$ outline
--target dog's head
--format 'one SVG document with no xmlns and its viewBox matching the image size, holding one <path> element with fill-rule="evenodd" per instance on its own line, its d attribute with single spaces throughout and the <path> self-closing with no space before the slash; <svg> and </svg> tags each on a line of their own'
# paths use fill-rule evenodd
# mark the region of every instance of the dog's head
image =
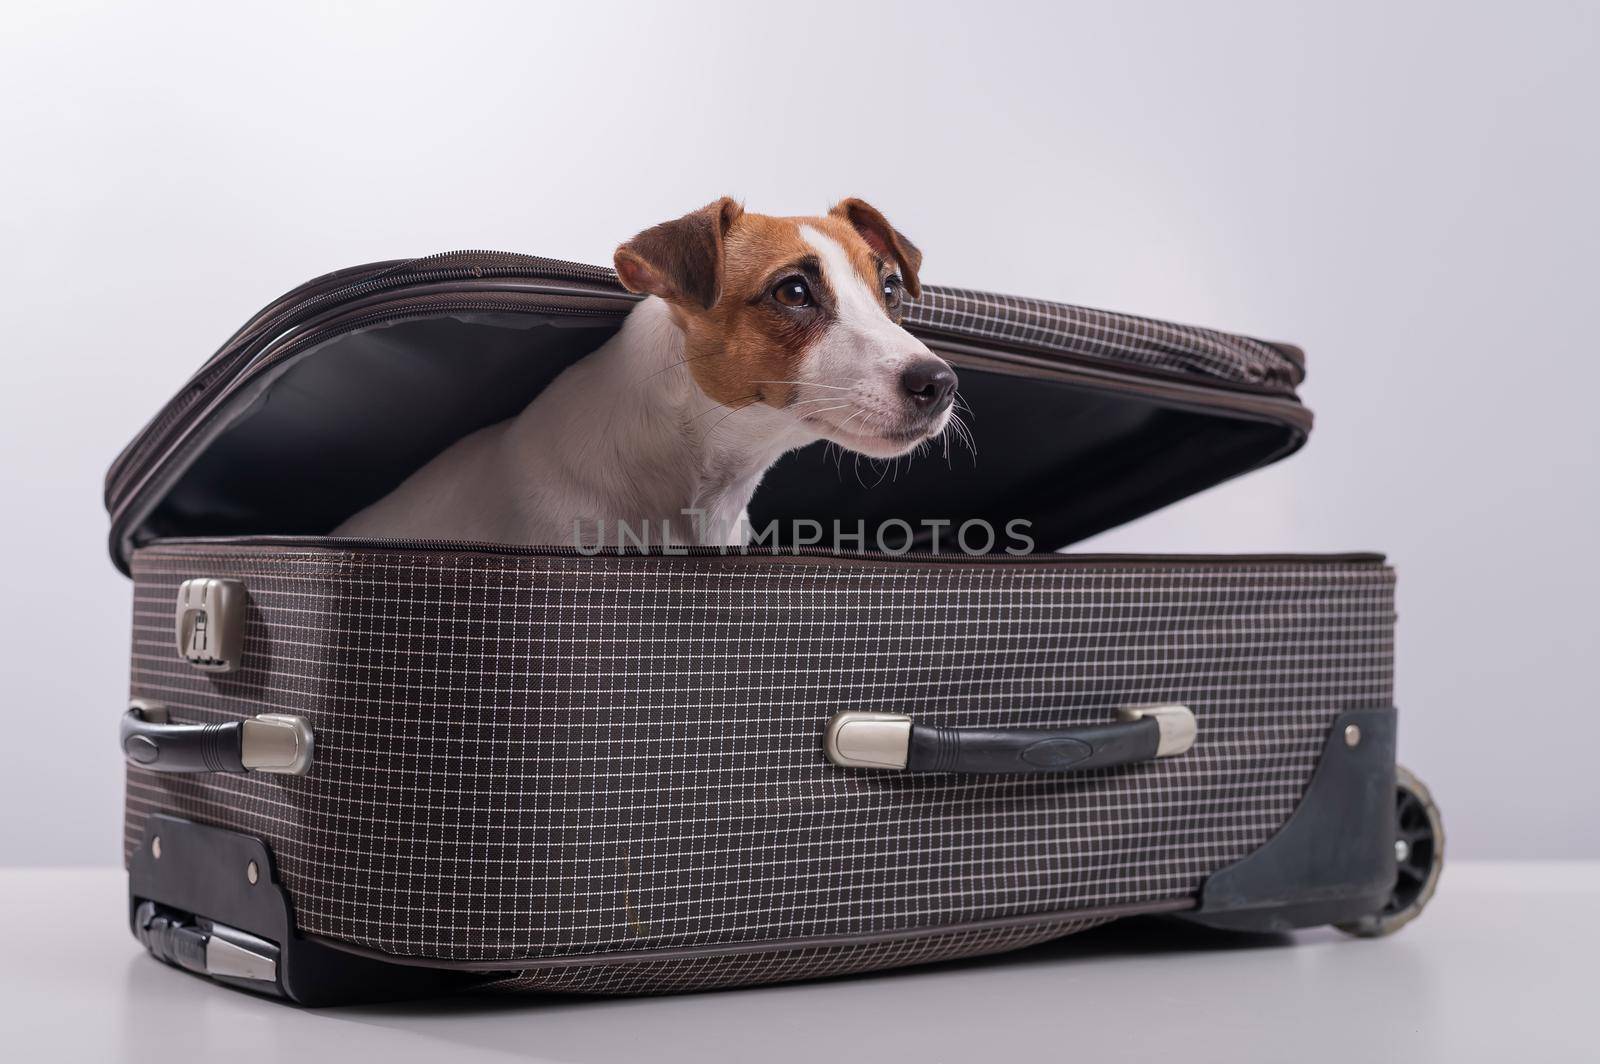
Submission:
<svg viewBox="0 0 1600 1064">
<path fill-rule="evenodd" d="M 820 437 L 862 454 L 885 458 L 903 454 L 941 433 L 949 421 L 957 383 L 953 369 L 899 325 L 905 299 L 918 297 L 921 253 L 872 206 L 858 199 L 844 199 L 824 217 L 774 217 L 749 213 L 725 197 L 682 218 L 647 229 L 617 249 L 614 262 L 621 282 L 631 291 L 663 298 L 686 338 L 686 364 L 701 389 L 716 402 L 735 408 L 757 403 L 788 413 Z"/>
</svg>

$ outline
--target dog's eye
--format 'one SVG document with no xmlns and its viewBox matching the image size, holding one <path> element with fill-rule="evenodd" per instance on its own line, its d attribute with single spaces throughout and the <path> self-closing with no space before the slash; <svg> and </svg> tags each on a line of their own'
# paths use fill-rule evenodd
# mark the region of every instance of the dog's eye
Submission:
<svg viewBox="0 0 1600 1064">
<path fill-rule="evenodd" d="M 903 291 L 903 282 L 899 276 L 892 274 L 885 278 L 882 284 L 882 292 L 886 305 L 892 310 L 901 303 Z"/>
<path fill-rule="evenodd" d="M 811 307 L 813 300 L 809 286 L 802 278 L 792 277 L 781 282 L 773 289 L 772 296 L 782 305 L 793 308 Z"/>
</svg>

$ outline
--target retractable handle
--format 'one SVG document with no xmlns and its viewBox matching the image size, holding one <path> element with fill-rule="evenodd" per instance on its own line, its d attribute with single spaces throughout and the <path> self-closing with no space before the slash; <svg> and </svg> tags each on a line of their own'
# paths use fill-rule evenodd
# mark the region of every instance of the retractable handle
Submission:
<svg viewBox="0 0 1600 1064">
<path fill-rule="evenodd" d="M 211 724 L 182 724 L 172 722 L 167 707 L 153 701 L 135 698 L 121 720 L 120 741 L 125 758 L 149 770 L 168 773 L 245 772 L 302 775 L 310 768 L 313 752 L 313 734 L 306 718 L 285 714 L 262 714 L 241 720 Z"/>
<path fill-rule="evenodd" d="M 1189 750 L 1196 738 L 1196 720 L 1189 707 L 1176 704 L 1119 708 L 1116 721 L 1107 724 L 1050 729 L 1008 729 L 941 727 L 915 723 L 907 714 L 848 710 L 835 715 L 825 728 L 823 747 L 832 763 L 844 767 L 927 773 L 1037 774 L 1073 772 L 1177 756 Z"/>
</svg>

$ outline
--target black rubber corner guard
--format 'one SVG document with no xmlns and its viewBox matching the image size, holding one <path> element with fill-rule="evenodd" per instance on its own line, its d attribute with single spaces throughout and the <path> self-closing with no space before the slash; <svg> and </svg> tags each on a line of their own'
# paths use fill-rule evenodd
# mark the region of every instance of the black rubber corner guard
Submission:
<svg viewBox="0 0 1600 1064">
<path fill-rule="evenodd" d="M 1391 708 L 1344 712 L 1334 720 L 1304 797 L 1283 827 L 1255 852 L 1211 875 L 1202 886 L 1198 908 L 1178 917 L 1205 925 L 1230 930 L 1273 932 L 1351 920 L 1381 910 L 1395 884 L 1396 710 Z M 1359 740 L 1352 747 L 1347 739 L 1347 728 L 1359 728 Z"/>
<path fill-rule="evenodd" d="M 135 916 L 145 900 L 190 916 L 224 924 L 270 941 L 279 947 L 277 985 L 241 980 L 214 980 L 224 985 L 279 995 L 304 1006 L 320 1006 L 444 995 L 494 977 L 490 974 L 433 969 L 385 962 L 346 952 L 302 937 L 296 932 L 291 903 L 280 883 L 270 849 L 256 837 L 163 814 L 153 814 L 146 819 L 144 838 L 128 863 L 130 924 L 138 938 Z M 257 880 L 252 884 L 247 870 L 254 864 Z M 159 858 L 153 842 L 160 838 Z"/>
</svg>

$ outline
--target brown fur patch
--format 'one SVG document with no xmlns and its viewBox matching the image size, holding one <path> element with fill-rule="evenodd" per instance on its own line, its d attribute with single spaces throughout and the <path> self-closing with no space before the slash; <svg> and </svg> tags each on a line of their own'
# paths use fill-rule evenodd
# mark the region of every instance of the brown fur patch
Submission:
<svg viewBox="0 0 1600 1064">
<path fill-rule="evenodd" d="M 668 299 L 674 318 L 686 335 L 686 364 L 700 388 L 714 401 L 733 408 L 759 402 L 781 408 L 791 401 L 798 372 L 808 350 L 832 321 L 833 296 L 822 277 L 808 277 L 817 305 L 798 311 L 783 308 L 770 297 L 772 287 L 792 273 L 788 268 L 817 255 L 799 232 L 807 224 L 839 243 L 871 292 L 878 292 L 885 272 L 884 260 L 846 216 L 781 217 L 717 211 L 711 216 L 729 221 L 721 236 L 715 301 L 707 307 L 697 298 L 673 298 L 673 292 L 655 292 Z M 674 269 L 682 257 L 655 238 L 644 249 L 662 263 L 662 273 Z M 637 256 L 641 245 L 637 239 L 622 247 Z M 672 222 L 647 233 L 671 232 Z M 706 214 L 731 201 L 723 200 L 704 210 Z M 686 229 L 700 239 L 705 227 Z M 908 291 L 914 282 L 914 275 L 906 278 Z"/>
<path fill-rule="evenodd" d="M 697 211 L 641 232 L 616 250 L 613 261 L 620 281 L 631 291 L 654 295 L 674 302 L 695 304 L 708 309 L 719 299 L 724 241 L 730 227 L 743 211 L 741 205 L 725 196 Z"/>
<path fill-rule="evenodd" d="M 920 296 L 920 281 L 919 276 L 922 257 L 920 250 L 907 238 L 892 226 L 875 207 L 857 198 L 846 198 L 829 210 L 830 217 L 837 217 L 846 221 L 872 249 L 885 258 L 894 261 L 898 267 L 907 291 L 913 299 Z"/>
</svg>

